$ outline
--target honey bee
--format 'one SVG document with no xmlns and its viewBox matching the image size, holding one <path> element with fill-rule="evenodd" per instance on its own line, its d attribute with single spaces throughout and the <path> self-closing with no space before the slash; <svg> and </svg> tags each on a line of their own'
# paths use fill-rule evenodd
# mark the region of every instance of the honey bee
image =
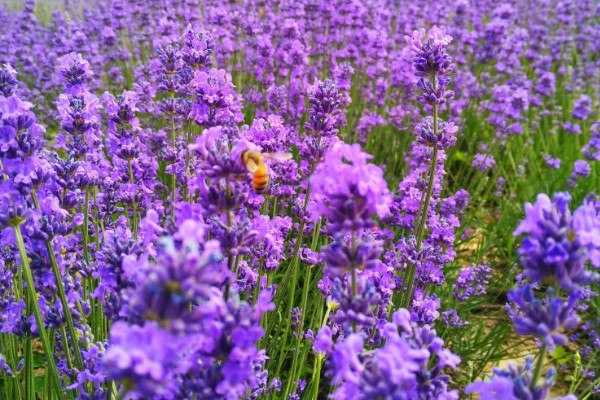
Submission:
<svg viewBox="0 0 600 400">
<path fill-rule="evenodd" d="M 263 194 L 267 192 L 270 182 L 268 167 L 264 162 L 265 159 L 281 162 L 286 161 L 292 158 L 292 153 L 262 153 L 250 150 L 245 150 L 241 156 L 242 160 L 248 171 L 252 173 L 253 177 L 252 181 L 254 190 L 258 194 Z"/>
</svg>

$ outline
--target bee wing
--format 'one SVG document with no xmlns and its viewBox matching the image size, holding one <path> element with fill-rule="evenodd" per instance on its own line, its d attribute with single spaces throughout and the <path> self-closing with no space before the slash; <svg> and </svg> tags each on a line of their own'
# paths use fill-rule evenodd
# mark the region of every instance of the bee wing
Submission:
<svg viewBox="0 0 600 400">
<path fill-rule="evenodd" d="M 272 153 L 263 153 L 263 157 L 266 159 L 270 159 L 270 160 L 282 162 L 285 161 L 292 159 L 292 155 L 291 153 L 283 152 L 276 152 Z"/>
<path fill-rule="evenodd" d="M 249 159 L 246 163 L 246 167 L 249 172 L 254 173 L 258 170 L 259 166 L 254 160 Z"/>
</svg>

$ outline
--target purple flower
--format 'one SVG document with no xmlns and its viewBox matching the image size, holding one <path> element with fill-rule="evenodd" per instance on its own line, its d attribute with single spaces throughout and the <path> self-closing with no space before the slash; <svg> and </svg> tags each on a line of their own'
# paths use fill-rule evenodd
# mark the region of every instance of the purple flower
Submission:
<svg viewBox="0 0 600 400">
<path fill-rule="evenodd" d="M 442 312 L 442 322 L 447 325 L 453 327 L 462 327 L 470 324 L 469 323 L 468 321 L 463 321 L 458 315 L 456 310 L 452 309 L 449 310 L 444 312 Z"/>
<path fill-rule="evenodd" d="M 413 55 L 413 66 L 416 77 L 421 77 L 416 86 L 422 91 L 422 95 L 417 99 L 425 104 L 443 104 L 449 99 L 453 97 L 454 93 L 446 88 L 450 80 L 449 74 L 453 71 L 454 65 L 446 52 L 446 48 L 452 40 L 451 36 L 447 35 L 444 27 L 439 28 L 435 26 L 429 30 L 427 39 L 423 42 L 425 35 L 425 30 L 421 29 L 413 32 L 412 37 L 405 36 L 405 39 L 410 46 Z M 425 79 L 429 77 L 433 78 L 431 82 Z"/>
<path fill-rule="evenodd" d="M 360 326 L 366 330 L 371 329 L 375 326 L 378 316 L 374 311 L 377 305 L 381 306 L 383 302 L 381 293 L 375 285 L 374 279 L 370 279 L 366 274 L 361 274 L 357 276 L 356 294 L 353 294 L 350 289 L 350 278 L 347 274 L 345 279 L 337 277 L 333 280 L 330 290 L 330 298 L 338 304 L 338 309 L 333 319 L 347 334 L 353 330 L 352 325 Z"/>
<path fill-rule="evenodd" d="M 108 378 L 123 382 L 130 391 L 130 395 L 134 398 L 153 398 L 158 396 L 164 398 L 171 398 L 176 389 L 174 377 L 178 364 L 178 355 L 184 348 L 184 342 L 160 327 L 154 322 L 148 322 L 142 327 L 128 324 L 124 322 L 116 322 L 111 329 L 111 344 L 104 355 L 102 362 Z"/>
<path fill-rule="evenodd" d="M 195 70 L 205 70 L 212 66 L 212 55 L 215 47 L 212 36 L 212 33 L 208 31 L 201 31 L 197 32 L 193 30 L 191 24 L 189 24 L 182 36 L 184 46 L 183 47 L 181 53 L 181 59 L 190 67 Z"/>
<path fill-rule="evenodd" d="M 543 72 L 539 78 L 538 83 L 535 87 L 535 90 L 542 95 L 547 97 L 554 93 L 556 88 L 555 89 L 556 78 L 553 72 Z"/>
<path fill-rule="evenodd" d="M 320 137 L 330 137 L 338 134 L 338 128 L 341 122 L 340 117 L 341 112 L 340 105 L 342 96 L 339 93 L 336 84 L 332 81 L 328 79 L 324 81 L 316 81 L 309 89 L 310 96 L 308 100 L 312 107 L 309 112 L 309 119 L 305 125 L 305 129 L 308 134 Z"/>
<path fill-rule="evenodd" d="M 140 129 L 140 121 L 135 117 L 135 113 L 138 112 L 137 104 L 139 100 L 137 94 L 134 92 L 125 90 L 123 93 L 115 98 L 112 94 L 105 92 L 102 98 L 107 116 L 113 124 L 120 125 L 129 124 L 134 131 Z"/>
<path fill-rule="evenodd" d="M 362 238 L 355 238 L 353 242 L 339 233 L 335 238 L 334 242 L 323 248 L 321 256 L 327 267 L 325 271 L 333 275 L 338 275 L 341 273 L 350 271 L 355 268 L 359 270 L 372 270 L 382 265 L 379 259 L 382 249 L 382 242 L 374 239 L 368 235 Z"/>
<path fill-rule="evenodd" d="M 383 217 L 389 213 L 389 204 L 391 200 L 387 186 L 381 168 L 366 162 L 371 156 L 363 152 L 358 144 L 351 145 L 338 143 L 326 155 L 324 161 L 318 165 L 314 173 L 310 178 L 312 189 L 311 196 L 316 202 L 309 204 L 309 210 L 315 219 L 320 216 L 326 217 L 333 231 L 368 228 L 373 225 L 370 219 L 373 213 Z"/>
<path fill-rule="evenodd" d="M 575 285 L 585 285 L 597 279 L 597 274 L 592 273 L 586 269 L 585 264 L 589 261 L 596 267 L 600 267 L 600 219 L 591 203 L 585 203 L 578 207 L 572 215 L 568 207 L 571 197 L 566 193 L 556 193 L 553 203 L 546 194 L 539 194 L 535 204 L 527 203 L 525 207 L 526 217 L 515 230 L 514 235 L 525 234 L 522 245 L 517 252 L 521 255 L 521 263 L 525 268 L 524 275 L 531 280 L 538 282 L 548 279 L 558 281 L 561 287 L 569 290 Z"/>
<path fill-rule="evenodd" d="M 581 296 L 577 290 L 570 293 L 566 301 L 559 297 L 554 296 L 552 289 L 548 289 L 546 297 L 542 300 L 535 298 L 531 285 L 525 284 L 513 290 L 508 293 L 508 300 L 514 303 L 516 307 L 515 313 L 512 317 L 515 326 L 515 330 L 518 334 L 526 336 L 534 336 L 539 338 L 547 345 L 565 345 L 569 339 L 561 332 L 575 328 L 579 322 L 579 318 L 575 312 L 575 307 Z"/>
<path fill-rule="evenodd" d="M 405 400 L 417 398 L 458 399 L 458 390 L 448 390 L 447 384 L 449 377 L 441 372 L 446 367 L 455 368 L 461 359 L 443 347 L 443 341 L 428 327 L 419 327 L 410 321 L 410 315 L 407 310 L 401 309 L 392 316 L 392 323 L 388 323 L 381 329 L 386 340 L 384 346 L 374 351 L 363 352 L 363 340 L 358 334 L 352 334 L 342 341 L 337 342 L 327 364 L 329 373 L 337 387 L 332 396 L 335 399 L 364 399 L 389 398 Z M 431 362 L 434 355 L 436 361 Z M 402 334 L 398 331 L 402 327 Z"/>
<path fill-rule="evenodd" d="M 545 161 L 547 166 L 554 169 L 559 169 L 561 165 L 561 159 L 559 158 L 553 158 L 551 155 L 547 154 L 543 154 Z"/>
<path fill-rule="evenodd" d="M 423 145 L 431 147 L 436 147 L 439 149 L 444 149 L 453 146 L 456 141 L 455 133 L 458 131 L 458 127 L 451 122 L 447 123 L 443 121 L 438 121 L 437 133 L 434 131 L 433 117 L 427 116 L 421 124 L 417 125 L 416 129 L 417 137 L 417 142 Z"/>
<path fill-rule="evenodd" d="M 128 275 L 137 285 L 133 288 L 128 289 L 123 298 L 127 315 L 136 320 L 143 318 L 154 320 L 175 331 L 194 330 L 197 316 L 189 312 L 191 305 L 210 295 L 211 287 L 217 286 L 227 280 L 228 274 L 222 260 L 219 243 L 213 240 L 204 243 L 204 231 L 201 225 L 193 220 L 189 219 L 182 223 L 176 235 L 161 238 L 155 262 L 151 263 L 144 259 L 138 260 L 127 258 L 123 267 Z"/>
<path fill-rule="evenodd" d="M 592 102 L 590 97 L 586 95 L 581 95 L 581 97 L 574 102 L 573 107 L 572 114 L 572 118 L 576 120 L 585 120 L 591 112 L 592 108 Z"/>
<path fill-rule="evenodd" d="M 496 164 L 495 160 L 493 156 L 489 154 L 477 153 L 472 162 L 472 166 L 482 172 L 495 168 Z"/>
<path fill-rule="evenodd" d="M 466 387 L 465 393 L 469 394 L 474 393 L 479 393 L 481 400 L 545 400 L 554 382 L 555 371 L 551 368 L 547 373 L 545 381 L 540 385 L 532 389 L 530 386 L 533 378 L 533 368 L 534 360 L 532 356 L 527 356 L 525 366 L 516 367 L 509 365 L 508 370 L 502 370 L 498 368 L 494 368 L 494 374 L 489 381 L 480 381 L 473 383 Z M 577 400 L 573 394 L 558 398 L 554 398 L 554 400 Z"/>
<path fill-rule="evenodd" d="M 4 64 L 0 69 L 0 92 L 6 97 L 11 96 L 16 90 L 18 83 L 16 78 L 17 72 L 8 64 Z"/>
<path fill-rule="evenodd" d="M 14 375 L 14 373 L 8 364 L 7 365 L 6 358 L 5 359 L 4 355 L 0 354 L 0 370 L 4 371 L 8 377 L 13 377 Z"/>
<path fill-rule="evenodd" d="M 91 71 L 90 64 L 84 59 L 80 53 L 69 53 L 57 60 L 58 64 L 57 71 L 61 79 L 65 84 L 68 93 L 74 94 L 81 91 L 85 88 L 88 79 L 93 76 L 93 72 Z"/>
<path fill-rule="evenodd" d="M 198 125 L 208 127 L 240 122 L 242 118 L 241 109 L 242 108 L 240 96 L 236 93 L 233 85 L 231 75 L 224 70 L 218 70 L 214 67 L 207 71 L 201 70 L 196 71 L 190 83 L 193 89 L 195 97 L 189 117 L 193 119 Z"/>
<path fill-rule="evenodd" d="M 302 318 L 302 309 L 298 307 L 294 307 L 290 312 L 291 316 L 291 326 L 294 331 L 298 329 L 300 326 L 300 322 Z"/>
<path fill-rule="evenodd" d="M 266 119 L 260 118 L 254 120 L 250 128 L 242 131 L 242 134 L 245 139 L 261 148 L 263 152 L 277 152 L 288 151 L 293 139 L 289 128 L 285 125 L 282 117 L 275 115 L 268 115 Z"/>
<path fill-rule="evenodd" d="M 446 47 L 451 43 L 452 37 L 447 35 L 444 27 L 439 28 L 434 26 L 430 29 L 424 42 L 425 34 L 425 29 L 421 29 L 413 32 L 412 36 L 405 36 L 405 39 L 410 46 L 411 51 L 414 53 L 413 65 L 417 76 L 448 74 L 453 70 L 454 66 L 445 51 Z"/>
<path fill-rule="evenodd" d="M 477 265 L 464 268 L 460 272 L 455 284 L 453 296 L 460 301 L 464 301 L 473 296 L 479 296 L 486 293 L 485 288 L 488 284 L 492 276 L 491 269 L 488 265 Z"/>
<path fill-rule="evenodd" d="M 363 341 L 359 335 L 353 334 L 344 340 L 336 343 L 334 350 L 331 355 L 329 362 L 333 371 L 332 378 L 334 383 L 339 383 L 345 380 L 352 382 L 354 379 L 353 375 L 358 373 L 359 374 L 365 369 L 359 358 L 363 350 Z"/>
<path fill-rule="evenodd" d="M 582 178 L 585 178 L 589 176 L 591 171 L 591 167 L 587 161 L 583 160 L 577 160 L 574 164 L 574 168 L 571 177 L 568 179 L 567 184 L 568 187 L 571 188 L 575 187 L 578 180 Z"/>
<path fill-rule="evenodd" d="M 507 108 L 506 112 L 508 116 L 514 119 L 521 119 L 521 115 L 522 111 L 527 111 L 529 103 L 528 96 L 528 91 L 522 88 L 518 88 L 512 92 L 507 102 Z"/>
<path fill-rule="evenodd" d="M 325 325 L 319 331 L 313 343 L 312 349 L 315 354 L 319 356 L 328 355 L 332 353 L 334 346 L 332 338 L 332 331 L 329 326 Z"/>
<path fill-rule="evenodd" d="M 596 161 L 600 160 L 600 123 L 596 121 L 591 127 L 591 134 L 589 142 L 581 149 L 583 153 L 585 158 L 591 161 Z"/>
<path fill-rule="evenodd" d="M 567 132 L 573 135 L 580 135 L 582 134 L 581 125 L 577 123 L 574 123 L 570 121 L 566 121 L 563 125 L 563 129 Z"/>
</svg>

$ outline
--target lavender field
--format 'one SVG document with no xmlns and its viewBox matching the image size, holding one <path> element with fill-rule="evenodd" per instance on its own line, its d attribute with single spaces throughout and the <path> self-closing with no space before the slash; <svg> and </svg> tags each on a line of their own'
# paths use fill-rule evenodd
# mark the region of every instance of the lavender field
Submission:
<svg viewBox="0 0 600 400">
<path fill-rule="evenodd" d="M 600 399 L 600 3 L 594 0 L 0 0 L 0 400 L 53 400 L 323 400 L 487 400 Z"/>
</svg>

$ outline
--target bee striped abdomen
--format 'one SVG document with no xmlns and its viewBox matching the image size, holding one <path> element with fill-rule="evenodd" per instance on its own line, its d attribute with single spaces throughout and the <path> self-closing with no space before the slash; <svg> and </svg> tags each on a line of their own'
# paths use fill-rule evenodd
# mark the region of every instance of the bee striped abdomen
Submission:
<svg viewBox="0 0 600 400">
<path fill-rule="evenodd" d="M 253 186 L 256 193 L 261 194 L 265 193 L 267 191 L 269 184 L 269 177 L 267 168 L 265 164 L 261 164 L 253 176 Z"/>
</svg>

